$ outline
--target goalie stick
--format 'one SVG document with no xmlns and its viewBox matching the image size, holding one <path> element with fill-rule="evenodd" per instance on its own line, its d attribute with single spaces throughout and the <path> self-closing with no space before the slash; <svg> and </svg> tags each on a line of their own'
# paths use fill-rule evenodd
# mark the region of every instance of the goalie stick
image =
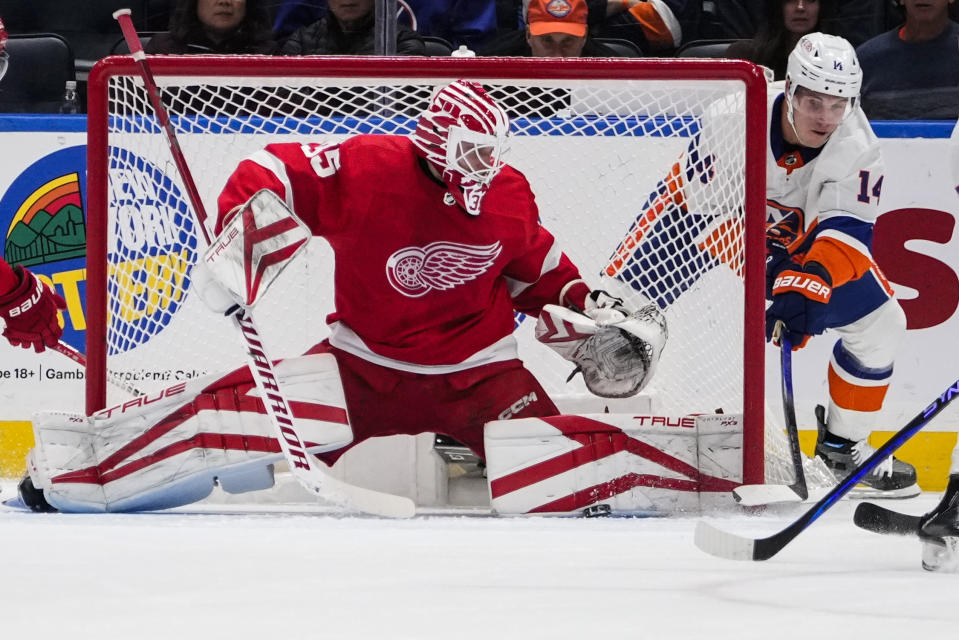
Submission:
<svg viewBox="0 0 959 640">
<path fill-rule="evenodd" d="M 918 535 L 921 520 L 921 516 L 911 515 L 896 511 L 871 503 L 866 502 L 858 505 L 854 514 L 854 523 L 860 528 L 877 533 L 907 536 Z"/>
<path fill-rule="evenodd" d="M 855 486 L 863 478 L 940 413 L 959 393 L 958 379 L 931 404 L 924 409 L 823 497 L 792 523 L 782 530 L 768 537 L 756 539 L 724 531 L 702 521 L 698 521 L 695 532 L 695 545 L 705 552 L 718 557 L 736 560 L 765 560 L 774 556 Z"/>
<path fill-rule="evenodd" d="M 754 506 L 784 502 L 801 502 L 807 499 L 809 495 L 804 473 L 795 410 L 792 377 L 792 344 L 788 337 L 782 333 L 782 321 L 777 323 L 775 331 L 779 338 L 781 349 L 781 390 L 785 427 L 789 444 L 791 460 L 795 481 L 789 485 L 769 485 L 765 484 L 743 485 L 734 489 L 732 493 L 737 502 L 745 506 Z"/>
<path fill-rule="evenodd" d="M 415 515 L 415 504 L 407 498 L 350 485 L 335 478 L 329 472 L 329 467 L 307 452 L 302 439 L 297 432 L 290 407 L 278 385 L 272 362 L 265 352 L 253 319 L 247 310 L 240 308 L 232 318 L 246 344 L 249 367 L 263 399 L 263 403 L 273 426 L 283 454 L 294 476 L 305 488 L 319 497 L 344 507 L 375 515 L 403 518 Z M 211 233 L 207 226 L 208 217 L 158 89 L 130 15 L 130 9 L 120 9 L 112 14 L 120 26 L 132 57 L 137 63 L 147 96 L 162 130 L 207 244 L 211 244 Z"/>
<path fill-rule="evenodd" d="M 87 367 L 87 361 L 85 355 L 65 342 L 61 340 L 51 349 L 67 357 L 79 365 L 85 368 Z M 108 372 L 108 381 L 118 388 L 133 396 L 138 396 L 143 395 L 138 389 L 129 383 L 117 378 L 113 372 Z"/>
</svg>

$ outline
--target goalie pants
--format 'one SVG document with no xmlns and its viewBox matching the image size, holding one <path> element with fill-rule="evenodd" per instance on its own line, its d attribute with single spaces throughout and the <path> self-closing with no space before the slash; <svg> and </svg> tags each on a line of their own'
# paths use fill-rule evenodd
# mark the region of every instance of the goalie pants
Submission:
<svg viewBox="0 0 959 640">
<path fill-rule="evenodd" d="M 319 455 L 324 462 L 331 465 L 350 448 L 370 437 L 431 432 L 446 435 L 467 446 L 479 456 L 484 458 L 483 429 L 486 422 L 516 418 L 541 417 L 557 415 L 559 410 L 535 378 L 518 359 L 492 363 L 449 374 L 420 374 L 383 367 L 336 348 L 324 341 L 308 353 L 332 353 L 338 364 L 354 439 L 349 446 Z"/>
</svg>

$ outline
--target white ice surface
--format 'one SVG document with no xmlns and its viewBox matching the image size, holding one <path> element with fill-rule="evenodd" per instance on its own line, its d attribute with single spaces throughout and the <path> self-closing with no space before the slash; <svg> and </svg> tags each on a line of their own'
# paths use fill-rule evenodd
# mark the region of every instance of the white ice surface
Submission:
<svg viewBox="0 0 959 640">
<path fill-rule="evenodd" d="M 431 639 L 707 639 L 956 638 L 959 633 L 959 574 L 931 574 L 920 569 L 920 544 L 914 539 L 881 536 L 857 529 L 851 521 L 855 501 L 836 505 L 770 561 L 736 562 L 709 557 L 693 546 L 694 518 L 632 519 L 493 518 L 468 515 L 422 515 L 408 521 L 338 516 L 311 507 L 264 513 L 235 513 L 236 506 L 207 507 L 208 513 L 168 513 L 125 515 L 40 515 L 0 507 L 0 639 L 238 639 L 242 638 Z M 766 536 L 784 527 L 803 507 L 755 516 L 726 515 L 709 520 L 731 531 Z M 937 498 L 927 495 L 890 504 L 915 514 L 929 510 Z M 10 498 L 14 486 L 6 482 L 1 498 Z"/>
</svg>

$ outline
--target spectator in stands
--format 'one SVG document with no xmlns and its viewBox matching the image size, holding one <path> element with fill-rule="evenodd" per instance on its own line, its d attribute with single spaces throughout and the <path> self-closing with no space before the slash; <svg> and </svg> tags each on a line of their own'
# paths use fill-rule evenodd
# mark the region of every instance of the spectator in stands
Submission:
<svg viewBox="0 0 959 640">
<path fill-rule="evenodd" d="M 706 39 L 742 39 L 754 37 L 757 33 L 765 12 L 766 0 L 714 0 L 703 8 L 699 26 L 699 38 Z M 688 36 L 685 41 L 690 42 Z"/>
<path fill-rule="evenodd" d="M 843 36 L 856 48 L 867 40 L 901 24 L 903 19 L 903 14 L 900 0 L 842 0 L 838 4 L 835 14 L 837 26 L 836 33 Z M 825 13 L 821 11 L 821 18 L 828 18 Z"/>
<path fill-rule="evenodd" d="M 435 36 L 448 40 L 455 48 L 462 44 L 474 50 L 478 45 L 492 37 L 497 27 L 497 6 L 493 0 L 397 0 L 398 12 L 398 24 L 404 25 L 424 36 Z M 327 0 L 280 0 L 273 28 L 276 37 L 284 38 L 300 27 L 320 20 L 327 12 Z"/>
<path fill-rule="evenodd" d="M 661 56 L 673 55 L 682 43 L 696 39 L 702 8 L 702 0 L 604 0 L 602 6 L 606 14 L 601 27 L 599 35 L 630 40 L 646 54 Z"/>
<path fill-rule="evenodd" d="M 902 16 L 898 0 L 834 0 L 829 7 L 821 7 L 819 13 L 821 29 L 833 34 L 840 35 L 856 46 L 894 26 L 901 23 Z M 699 37 L 705 39 L 744 39 L 756 37 L 771 11 L 778 11 L 770 0 L 712 0 L 703 10 L 699 27 Z"/>
<path fill-rule="evenodd" d="M 803 34 L 818 32 L 832 33 L 830 28 L 822 26 L 822 17 L 831 13 L 835 7 L 833 0 L 771 0 L 767 2 L 765 18 L 754 38 L 736 41 L 730 45 L 724 57 L 748 60 L 772 69 L 776 80 L 785 80 L 787 58 Z"/>
<path fill-rule="evenodd" d="M 419 34 L 441 37 L 450 42 L 455 48 L 463 44 L 474 51 L 494 35 L 497 25 L 496 4 L 491 0 L 398 0 L 400 9 L 399 24 L 407 24 Z"/>
<path fill-rule="evenodd" d="M 612 57 L 616 55 L 612 49 L 590 39 L 588 27 L 588 8 L 586 0 L 530 0 L 526 15 L 526 29 L 504 33 L 478 50 L 480 55 L 520 56 L 533 57 Z"/>
<path fill-rule="evenodd" d="M 309 55 L 332 54 L 354 55 L 359 54 L 373 54 L 375 50 L 375 17 L 373 0 L 328 0 L 328 14 L 314 22 L 298 29 L 280 44 L 278 52 L 283 55 Z M 425 45 L 417 33 L 401 25 L 397 25 L 396 34 L 396 55 L 426 55 Z"/>
<path fill-rule="evenodd" d="M 169 31 L 157 34 L 151 38 L 144 48 L 147 53 L 158 54 L 262 54 L 271 53 L 275 45 L 272 39 L 269 14 L 264 0 L 179 0 L 170 17 Z"/>
<path fill-rule="evenodd" d="M 299 28 L 315 22 L 325 16 L 327 12 L 326 0 L 279 0 L 275 9 L 273 24 L 273 34 L 278 40 L 282 41 Z"/>
<path fill-rule="evenodd" d="M 7 37 L 7 33 L 1 17 L 0 19 L 0 80 L 5 74 L 7 69 L 9 57 L 5 50 L 5 48 Z"/>
<path fill-rule="evenodd" d="M 959 25 L 949 19 L 949 5 L 955 0 L 903 0 L 906 18 L 903 26 L 870 39 L 858 48 L 857 52 L 863 71 L 862 102 L 863 110 L 870 119 L 956 119 L 959 114 Z"/>
</svg>

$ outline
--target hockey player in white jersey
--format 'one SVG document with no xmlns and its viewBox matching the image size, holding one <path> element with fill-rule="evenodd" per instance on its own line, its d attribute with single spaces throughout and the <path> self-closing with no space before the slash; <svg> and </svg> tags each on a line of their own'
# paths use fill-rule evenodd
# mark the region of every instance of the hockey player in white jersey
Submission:
<svg viewBox="0 0 959 640">
<path fill-rule="evenodd" d="M 822 406 L 816 408 L 820 428 L 815 452 L 840 479 L 873 452 L 866 440 L 882 407 L 892 375 L 896 351 L 905 332 L 905 316 L 885 278 L 870 254 L 874 222 L 879 213 L 884 173 L 879 143 L 858 103 L 862 76 L 853 47 L 841 37 L 815 33 L 804 36 L 789 55 L 785 85 L 772 84 L 769 99 L 769 152 L 767 156 L 767 296 L 771 301 L 766 314 L 767 339 L 773 339 L 773 327 L 780 321 L 796 350 L 829 328 L 839 334 L 827 370 L 829 394 L 828 415 Z M 864 479 L 859 495 L 906 497 L 919 493 L 914 467 L 892 457 Z"/>
<path fill-rule="evenodd" d="M 837 477 L 843 477 L 872 451 L 866 440 L 881 410 L 892 374 L 895 355 L 906 328 L 905 316 L 871 253 L 873 226 L 880 209 L 884 172 L 879 144 L 858 104 L 862 76 L 853 47 L 842 38 L 812 32 L 801 38 L 788 58 L 786 81 L 769 84 L 767 100 L 768 143 L 766 158 L 766 196 L 767 254 L 766 258 L 767 340 L 780 321 L 795 350 L 804 347 L 810 338 L 831 329 L 838 334 L 828 368 L 829 408 L 816 408 L 820 429 L 816 452 Z M 739 125 L 736 116 L 743 107 L 730 98 L 710 106 L 699 134 L 675 168 L 659 184 L 637 221 L 649 226 L 646 236 L 687 234 L 686 261 L 698 260 L 721 269 L 722 256 L 709 254 L 709 236 L 695 236 L 703 228 L 708 235 L 712 219 L 722 220 L 726 203 L 715 195 L 741 189 L 742 169 L 730 157 L 719 132 Z M 676 284 L 663 276 L 657 265 L 673 258 L 653 242 L 638 243 L 632 230 L 614 254 L 606 273 L 629 283 L 665 309 L 683 294 L 690 281 Z M 908 497 L 919 492 L 913 467 L 892 458 L 867 477 L 856 493 L 861 496 Z"/>
</svg>

